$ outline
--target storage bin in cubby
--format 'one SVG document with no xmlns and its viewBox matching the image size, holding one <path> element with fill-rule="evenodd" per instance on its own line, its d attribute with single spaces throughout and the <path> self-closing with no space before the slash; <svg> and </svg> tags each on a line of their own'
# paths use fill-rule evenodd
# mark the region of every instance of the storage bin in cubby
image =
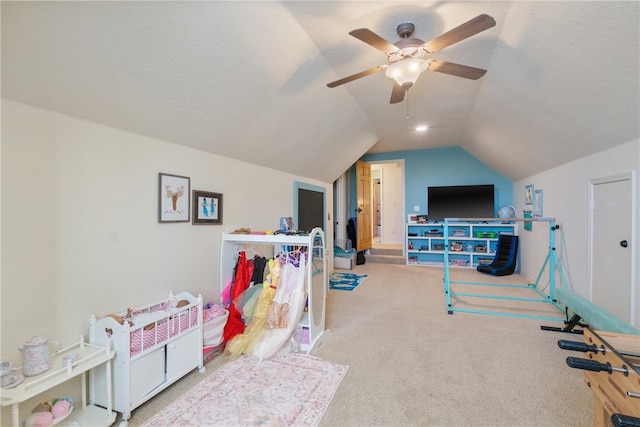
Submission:
<svg viewBox="0 0 640 427">
<path fill-rule="evenodd" d="M 479 238 L 497 238 L 498 234 L 497 232 L 493 231 L 475 231 L 474 233 L 474 237 Z"/>
<path fill-rule="evenodd" d="M 474 247 L 474 251 L 478 253 L 486 253 L 487 251 L 487 246 L 484 244 L 476 244 Z"/>
<path fill-rule="evenodd" d="M 450 236 L 453 237 L 468 237 L 468 230 L 464 228 L 457 228 L 452 230 Z"/>
</svg>

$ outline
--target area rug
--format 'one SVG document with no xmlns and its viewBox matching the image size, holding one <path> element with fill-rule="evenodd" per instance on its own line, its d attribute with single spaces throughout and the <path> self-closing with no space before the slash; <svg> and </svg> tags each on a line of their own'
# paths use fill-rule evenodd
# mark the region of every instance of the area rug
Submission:
<svg viewBox="0 0 640 427">
<path fill-rule="evenodd" d="M 343 273 L 335 272 L 330 275 L 330 289 L 343 290 L 348 291 L 352 291 L 369 276 L 350 273 Z"/>
<path fill-rule="evenodd" d="M 347 372 L 348 366 L 334 363 L 312 356 L 295 353 L 261 361 L 247 356 L 242 356 L 226 364 L 175 401 L 148 420 L 141 426 L 263 426 L 317 426 L 322 418 L 339 385 Z"/>
</svg>

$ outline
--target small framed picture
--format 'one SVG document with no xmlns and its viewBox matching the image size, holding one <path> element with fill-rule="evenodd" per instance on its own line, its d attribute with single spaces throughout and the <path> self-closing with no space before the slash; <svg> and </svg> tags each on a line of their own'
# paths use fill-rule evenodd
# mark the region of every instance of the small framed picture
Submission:
<svg viewBox="0 0 640 427">
<path fill-rule="evenodd" d="M 535 194 L 534 186 L 535 185 L 531 184 L 525 186 L 525 204 L 528 205 L 532 205 L 534 204 Z"/>
<path fill-rule="evenodd" d="M 222 224 L 222 202 L 223 194 L 217 193 L 194 190 L 193 193 L 193 217 L 192 224 Z"/>
<path fill-rule="evenodd" d="M 533 211 L 534 216 L 538 217 L 542 217 L 543 215 L 543 190 L 541 189 L 537 189 L 539 190 L 535 190 L 534 209 L 534 213 Z"/>
<path fill-rule="evenodd" d="M 407 219 L 407 223 L 410 224 L 415 224 L 417 223 L 418 215 L 416 214 L 408 214 Z"/>
<path fill-rule="evenodd" d="M 159 223 L 170 222 L 188 222 L 190 217 L 190 177 L 159 173 L 158 216 Z"/>
<path fill-rule="evenodd" d="M 293 218 L 291 217 L 281 217 L 280 220 L 280 231 L 284 232 L 291 231 L 294 229 L 293 222 Z"/>
</svg>

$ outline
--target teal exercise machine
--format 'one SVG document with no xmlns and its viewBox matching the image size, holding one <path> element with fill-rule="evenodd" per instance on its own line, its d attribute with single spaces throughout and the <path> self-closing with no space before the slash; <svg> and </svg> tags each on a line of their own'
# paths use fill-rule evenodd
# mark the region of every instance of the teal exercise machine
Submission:
<svg viewBox="0 0 640 427">
<path fill-rule="evenodd" d="M 544 316 L 532 314 L 484 310 L 458 307 L 452 302 L 452 298 L 460 299 L 465 298 L 484 298 L 502 300 L 509 300 L 540 304 L 550 304 L 564 314 L 565 308 L 556 301 L 556 272 L 565 288 L 567 285 L 563 271 L 556 252 L 555 235 L 559 227 L 553 218 L 533 217 L 535 218 L 509 218 L 507 222 L 520 222 L 543 223 L 548 224 L 549 232 L 549 246 L 546 258 L 534 283 L 526 285 L 519 284 L 455 281 L 451 279 L 450 266 L 450 243 L 449 222 L 458 223 L 462 222 L 477 223 L 505 223 L 505 218 L 448 218 L 444 220 L 444 276 L 443 280 L 448 314 L 459 312 L 534 319 L 563 322 L 564 318 Z M 457 292 L 452 289 L 452 285 L 466 285 L 488 287 L 525 289 L 532 292 L 533 297 L 464 292 Z M 548 271 L 548 289 L 543 289 L 540 285 L 545 272 Z"/>
</svg>

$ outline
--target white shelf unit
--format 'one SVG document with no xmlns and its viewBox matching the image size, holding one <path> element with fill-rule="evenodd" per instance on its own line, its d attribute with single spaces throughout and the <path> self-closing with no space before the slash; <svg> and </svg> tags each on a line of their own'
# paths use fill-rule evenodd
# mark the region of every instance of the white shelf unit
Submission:
<svg viewBox="0 0 640 427">
<path fill-rule="evenodd" d="M 513 223 L 507 223 L 501 220 L 493 221 L 472 221 L 448 222 L 448 235 L 445 239 L 444 231 L 445 223 L 407 224 L 405 244 L 405 251 L 408 265 L 439 266 L 444 266 L 444 256 L 446 245 L 449 244 L 449 266 L 456 267 L 476 268 L 480 263 L 491 262 L 495 255 L 499 234 L 517 234 L 517 225 Z"/>
<path fill-rule="evenodd" d="M 112 343 L 115 354 L 112 372 L 99 368 L 93 369 L 91 373 L 91 398 L 94 403 L 103 406 L 108 402 L 113 401 L 113 409 L 123 414 L 121 426 L 127 426 L 133 410 L 147 401 L 197 367 L 201 373 L 205 371 L 203 361 L 202 296 L 195 297 L 186 291 L 175 294 L 171 291 L 167 298 L 144 305 L 135 308 L 143 320 L 134 325 L 127 321 L 121 324 L 109 316 L 98 319 L 92 315 L 89 326 L 90 342 L 97 344 Z M 113 394 L 105 393 L 103 385 L 106 381 L 113 383 Z M 188 304 L 178 308 L 171 304 L 185 299 Z M 126 318 L 127 311 L 116 314 L 122 318 Z"/>
<path fill-rule="evenodd" d="M 31 377 L 26 377 L 23 383 L 11 389 L 0 389 L 1 407 L 12 406 L 12 426 L 20 426 L 19 404 L 38 395 L 45 394 L 51 389 L 78 376 L 81 376 L 81 403 L 74 402 L 73 411 L 64 419 L 64 423 L 75 422 L 84 426 L 109 426 L 116 420 L 116 414 L 112 409 L 112 403 L 110 399 L 103 408 L 91 404 L 87 404 L 86 375 L 89 370 L 103 365 L 106 372 L 111 372 L 111 363 L 115 353 L 109 346 L 99 346 L 83 342 L 85 338 L 81 335 L 79 341 L 66 348 L 60 350 L 52 360 L 52 368 L 44 373 Z M 73 363 L 63 366 L 63 358 L 70 354 L 77 354 L 77 358 Z M 107 393 L 111 395 L 112 384 L 110 380 L 103 384 Z M 21 374 L 21 367 L 15 373 Z"/>
<path fill-rule="evenodd" d="M 252 249 L 256 252 L 256 247 L 260 245 L 270 247 L 274 254 L 281 252 L 291 252 L 290 247 L 305 247 L 308 255 L 306 267 L 305 278 L 307 301 L 307 307 L 298 326 L 308 330 L 309 342 L 301 342 L 301 350 L 309 353 L 318 346 L 325 331 L 326 298 L 328 285 L 327 280 L 327 267 L 324 232 L 319 228 L 314 228 L 308 235 L 264 234 L 245 234 L 223 233 L 221 240 L 220 283 L 220 292 L 233 278 L 233 273 L 237 260 L 238 251 Z M 267 256 L 264 252 L 260 255 Z"/>
</svg>

